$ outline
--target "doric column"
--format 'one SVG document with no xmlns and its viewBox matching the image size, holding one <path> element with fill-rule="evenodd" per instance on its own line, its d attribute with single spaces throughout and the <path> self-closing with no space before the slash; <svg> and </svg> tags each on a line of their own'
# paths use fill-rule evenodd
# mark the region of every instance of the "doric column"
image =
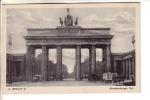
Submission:
<svg viewBox="0 0 150 100">
<path fill-rule="evenodd" d="M 12 59 L 9 59 L 9 83 L 11 84 L 13 81 L 13 63 Z"/>
<path fill-rule="evenodd" d="M 110 45 L 107 45 L 106 48 L 106 72 L 111 72 L 111 54 Z"/>
<path fill-rule="evenodd" d="M 115 59 L 114 62 L 114 73 L 117 73 L 117 64 Z"/>
<path fill-rule="evenodd" d="M 12 69 L 12 74 L 11 72 L 12 78 L 12 82 L 15 82 L 15 68 L 13 66 L 16 66 L 14 62 L 12 61 L 12 67 L 11 65 Z M 28 77 L 29 77 L 29 76 L 28 75 Z M 29 80 L 28 79 L 28 81 L 29 81 Z"/>
<path fill-rule="evenodd" d="M 11 82 L 13 82 L 13 71 L 12 73 L 13 67 L 12 69 L 13 65 L 12 67 L 13 63 L 11 60 L 10 65 L 10 73 L 11 77 L 10 75 Z"/>
<path fill-rule="evenodd" d="M 132 76 L 133 74 L 135 78 L 135 59 L 133 55 L 132 60 Z"/>
<path fill-rule="evenodd" d="M 26 60 L 25 73 L 25 77 L 27 81 L 32 81 L 33 79 L 33 67 L 32 69 L 33 65 L 32 67 L 33 63 L 33 60 L 35 56 L 35 52 L 33 47 L 31 46 L 27 46 Z"/>
<path fill-rule="evenodd" d="M 46 46 L 44 45 L 42 45 L 42 56 L 41 69 L 41 80 L 43 81 L 47 81 L 47 75 L 48 61 L 48 56 L 47 58 L 48 54 L 48 51 Z"/>
<path fill-rule="evenodd" d="M 125 60 L 123 60 L 123 74 L 124 76 L 126 71 L 124 70 L 126 70 L 125 67 Z"/>
<path fill-rule="evenodd" d="M 11 61 L 11 78 L 12 82 L 16 81 L 14 79 L 14 70 L 13 65 L 14 67 L 14 63 L 15 62 Z M 28 76 L 26 79 L 27 81 Z"/>
<path fill-rule="evenodd" d="M 96 73 L 96 49 L 95 45 L 92 45 L 91 50 L 91 73 L 94 74 Z"/>
<path fill-rule="evenodd" d="M 77 45 L 76 50 L 76 80 L 81 80 L 81 46 L 79 45 Z"/>
<path fill-rule="evenodd" d="M 103 69 L 103 73 L 107 72 L 106 71 L 106 48 L 103 48 L 102 55 L 102 63 L 103 67 L 102 65 Z"/>
<path fill-rule="evenodd" d="M 131 63 L 131 59 L 129 57 L 129 73 L 128 74 L 130 79 L 131 72 L 132 70 L 131 66 L 132 68 Z"/>
<path fill-rule="evenodd" d="M 88 73 L 90 77 L 91 74 L 91 48 L 89 48 L 89 62 Z"/>
<path fill-rule="evenodd" d="M 7 65 L 8 63 L 7 68 L 7 73 L 8 71 L 7 75 L 8 73 L 8 78 L 7 76 L 9 84 L 13 83 L 12 82 L 12 78 L 11 71 L 12 73 L 11 65 L 11 61 L 10 56 L 8 56 Z"/>
<path fill-rule="evenodd" d="M 24 69 L 24 61 L 22 61 L 21 64 L 21 81 L 25 81 L 25 77 L 24 74 L 25 76 Z"/>
<path fill-rule="evenodd" d="M 57 45 L 57 60 L 56 73 L 56 80 L 61 81 L 63 79 L 62 72 L 62 49 L 61 45 Z"/>
<path fill-rule="evenodd" d="M 128 79 L 128 72 L 129 74 L 128 67 L 128 59 L 126 59 L 126 79 Z"/>
</svg>

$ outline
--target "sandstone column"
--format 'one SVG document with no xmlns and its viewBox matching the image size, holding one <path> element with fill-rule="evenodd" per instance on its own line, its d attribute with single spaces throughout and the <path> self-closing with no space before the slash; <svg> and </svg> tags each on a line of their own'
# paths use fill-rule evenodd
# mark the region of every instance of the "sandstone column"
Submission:
<svg viewBox="0 0 150 100">
<path fill-rule="evenodd" d="M 128 79 L 128 75 L 129 71 L 128 70 L 128 64 L 129 66 L 128 61 L 128 59 L 126 59 L 126 79 Z"/>
<path fill-rule="evenodd" d="M 25 77 L 26 81 L 32 81 L 33 79 L 33 70 L 32 66 L 34 55 L 34 48 L 31 46 L 27 46 L 26 60 L 25 73 Z"/>
<path fill-rule="evenodd" d="M 88 73 L 90 77 L 91 74 L 91 48 L 89 48 L 89 60 Z"/>
<path fill-rule="evenodd" d="M 114 73 L 117 73 L 117 64 L 115 59 L 114 62 Z"/>
<path fill-rule="evenodd" d="M 48 56 L 47 58 L 48 54 L 48 51 L 45 45 L 42 45 L 42 56 L 41 69 L 41 80 L 43 81 L 47 81 L 47 74 L 48 60 Z"/>
<path fill-rule="evenodd" d="M 61 81 L 63 79 L 62 72 L 62 49 L 61 45 L 57 45 L 57 60 L 56 73 L 56 80 Z"/>
<path fill-rule="evenodd" d="M 132 76 L 133 74 L 135 78 L 135 59 L 133 55 L 132 60 Z"/>
<path fill-rule="evenodd" d="M 130 79 L 131 71 L 132 71 L 131 64 L 131 59 L 129 57 L 129 73 L 128 74 Z"/>
<path fill-rule="evenodd" d="M 76 80 L 81 80 L 81 46 L 79 45 L 77 45 L 76 50 Z"/>
<path fill-rule="evenodd" d="M 111 72 L 111 54 L 110 45 L 107 45 L 106 48 L 106 72 Z"/>
<path fill-rule="evenodd" d="M 102 65 L 103 69 L 103 73 L 107 72 L 106 71 L 106 48 L 103 48 L 102 55 L 102 63 L 103 67 Z"/>
<path fill-rule="evenodd" d="M 92 74 L 96 74 L 96 49 L 95 45 L 92 45 L 91 50 L 91 72 Z"/>
<path fill-rule="evenodd" d="M 123 58 L 123 75 L 125 75 L 125 69 L 126 71 L 125 66 L 125 60 Z"/>
<path fill-rule="evenodd" d="M 10 58 L 10 57 L 9 55 L 7 62 L 8 65 L 7 66 L 8 70 L 7 68 L 8 74 L 8 81 L 10 85 L 12 82 L 12 63 L 10 62 L 12 62 Z"/>
</svg>

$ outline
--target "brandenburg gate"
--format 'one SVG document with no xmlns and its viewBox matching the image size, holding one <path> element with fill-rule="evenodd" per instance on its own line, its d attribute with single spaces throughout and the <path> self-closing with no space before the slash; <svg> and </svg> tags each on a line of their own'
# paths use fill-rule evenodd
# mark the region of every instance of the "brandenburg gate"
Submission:
<svg viewBox="0 0 150 100">
<path fill-rule="evenodd" d="M 77 80 L 81 80 L 81 48 L 85 48 L 89 49 L 89 62 L 90 62 L 89 66 L 87 66 L 89 71 L 89 75 L 96 73 L 96 48 L 101 48 L 102 50 L 103 57 L 102 62 L 103 62 L 104 72 L 111 72 L 111 40 L 113 37 L 110 33 L 110 28 L 83 28 L 79 26 L 78 25 L 78 18 L 77 16 L 74 20 L 73 18 L 70 14 L 68 8 L 64 21 L 60 16 L 59 21 L 60 19 L 60 24 L 58 27 L 51 29 L 53 28 L 41 29 L 28 29 L 28 33 L 25 37 L 27 49 L 25 70 L 25 77 L 27 81 L 32 81 L 33 79 L 33 68 L 34 64 L 33 62 L 35 58 L 35 50 L 40 48 L 41 50 L 42 48 L 42 55 L 41 74 L 41 80 L 43 81 L 47 81 L 48 77 L 47 69 L 48 65 L 48 54 L 49 56 L 48 50 L 54 48 L 58 49 L 57 50 L 57 61 L 56 76 L 56 80 L 62 80 L 62 49 L 65 48 L 75 48 L 76 50 L 76 72 L 75 79 Z"/>
</svg>

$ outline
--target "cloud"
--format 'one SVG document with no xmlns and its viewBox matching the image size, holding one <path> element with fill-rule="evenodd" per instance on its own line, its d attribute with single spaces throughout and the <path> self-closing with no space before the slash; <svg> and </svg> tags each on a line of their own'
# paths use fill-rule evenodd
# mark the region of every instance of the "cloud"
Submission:
<svg viewBox="0 0 150 100">
<path fill-rule="evenodd" d="M 134 19 L 132 15 L 130 14 L 132 13 L 126 12 L 120 12 L 116 14 L 115 17 L 116 18 L 114 18 L 116 23 L 125 24 L 132 24 L 134 21 Z"/>
<path fill-rule="evenodd" d="M 122 32 L 120 31 L 134 30 L 135 26 L 135 24 L 134 19 L 135 19 L 131 12 L 125 12 L 121 11 L 123 12 L 119 11 L 121 12 L 117 12 L 113 14 L 108 17 L 105 17 L 100 14 L 92 14 L 86 17 L 81 19 L 80 24 L 85 27 L 110 27 L 112 30 Z"/>
<path fill-rule="evenodd" d="M 93 14 L 88 16 L 87 17 L 82 19 L 82 21 L 87 23 L 88 22 L 92 22 L 92 21 L 96 22 L 94 21 L 99 21 L 99 19 L 97 15 Z"/>
</svg>

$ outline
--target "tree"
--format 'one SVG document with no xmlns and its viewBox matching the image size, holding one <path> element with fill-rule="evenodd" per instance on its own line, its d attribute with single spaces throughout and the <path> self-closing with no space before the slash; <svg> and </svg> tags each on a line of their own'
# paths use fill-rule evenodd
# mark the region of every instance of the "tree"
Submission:
<svg viewBox="0 0 150 100">
<path fill-rule="evenodd" d="M 87 59 L 89 58 L 85 59 L 85 61 L 81 63 L 81 74 L 82 78 L 85 74 L 89 74 L 89 59 Z M 103 73 L 103 69 L 102 62 L 100 61 L 96 61 L 96 73 L 98 74 L 99 73 Z M 74 67 L 74 73 L 76 73 L 76 72 L 75 68 L 77 67 Z"/>
<path fill-rule="evenodd" d="M 54 61 L 49 60 L 48 63 L 48 69 L 47 67 L 48 76 L 56 76 L 56 63 L 52 62 Z M 41 64 L 42 58 L 42 54 L 39 54 L 36 59 L 36 64 L 35 73 L 38 75 L 42 74 L 41 73 Z M 62 73 L 64 77 L 65 75 L 65 78 L 68 74 L 68 69 L 66 65 L 64 64 L 62 64 Z"/>
</svg>

